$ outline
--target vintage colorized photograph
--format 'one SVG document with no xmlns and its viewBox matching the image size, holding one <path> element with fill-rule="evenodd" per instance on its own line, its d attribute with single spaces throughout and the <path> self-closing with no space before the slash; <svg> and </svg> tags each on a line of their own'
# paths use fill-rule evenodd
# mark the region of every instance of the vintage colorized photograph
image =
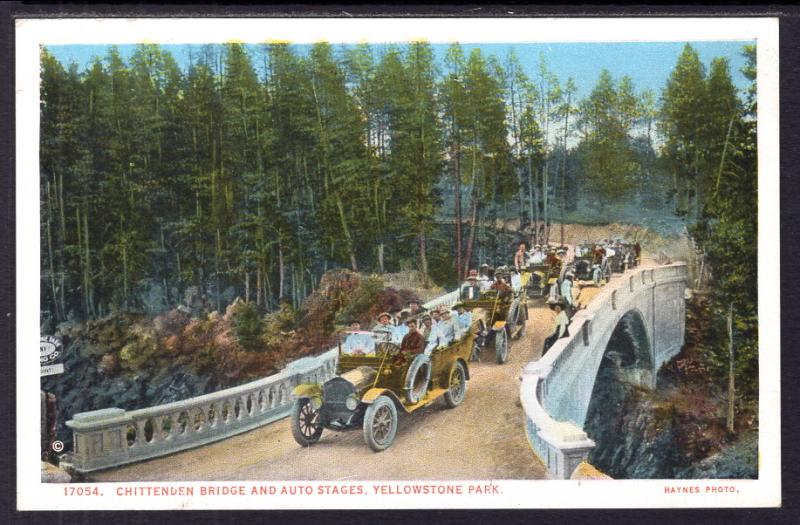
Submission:
<svg viewBox="0 0 800 525">
<path fill-rule="evenodd" d="M 780 506 L 779 305 L 767 297 L 778 294 L 778 262 L 762 249 L 778 241 L 777 19 L 299 19 L 18 20 L 17 24 L 18 286 L 36 292 L 18 303 L 19 509 L 232 508 L 691 507 Z M 40 341 L 39 367 L 28 347 Z"/>
</svg>

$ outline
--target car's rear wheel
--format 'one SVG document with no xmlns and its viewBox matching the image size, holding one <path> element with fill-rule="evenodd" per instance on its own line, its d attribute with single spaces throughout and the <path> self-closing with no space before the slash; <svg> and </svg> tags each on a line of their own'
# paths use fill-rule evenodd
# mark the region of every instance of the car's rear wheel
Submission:
<svg viewBox="0 0 800 525">
<path fill-rule="evenodd" d="M 296 400 L 293 405 L 292 416 L 292 435 L 296 442 L 302 446 L 310 446 L 319 440 L 323 431 L 322 420 L 319 411 L 314 409 L 309 398 L 302 398 Z"/>
<path fill-rule="evenodd" d="M 448 408 L 454 408 L 460 405 L 463 401 L 465 397 L 467 388 L 466 370 L 463 364 L 458 360 L 453 366 L 450 373 L 448 390 L 444 395 L 444 400 Z"/>
<path fill-rule="evenodd" d="M 508 358 L 508 337 L 507 332 L 505 328 L 495 331 L 495 348 L 496 360 L 498 364 L 503 364 L 507 362 Z"/>
<path fill-rule="evenodd" d="M 398 417 L 397 410 L 392 400 L 387 396 L 381 395 L 366 410 L 363 423 L 363 429 L 364 439 L 366 443 L 373 451 L 378 452 L 382 451 L 389 447 L 393 442 L 396 434 L 398 423 Z"/>
</svg>

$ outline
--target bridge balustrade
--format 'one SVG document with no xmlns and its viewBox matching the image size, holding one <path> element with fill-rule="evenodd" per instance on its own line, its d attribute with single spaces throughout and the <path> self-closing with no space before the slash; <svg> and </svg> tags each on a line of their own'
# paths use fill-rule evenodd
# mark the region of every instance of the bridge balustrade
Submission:
<svg viewBox="0 0 800 525">
<path fill-rule="evenodd" d="M 547 467 L 550 476 L 557 479 L 568 479 L 579 463 L 587 457 L 595 444 L 582 429 L 597 370 L 605 350 L 605 344 L 622 316 L 638 300 L 648 306 L 652 323 L 655 317 L 656 287 L 661 286 L 670 291 L 664 293 L 681 296 L 688 271 L 684 262 L 652 269 L 633 270 L 627 279 L 613 278 L 585 309 L 577 312 L 569 325 L 569 336 L 558 340 L 542 358 L 525 366 L 522 371 L 520 397 L 526 416 L 526 432 L 533 451 Z M 671 302 L 665 301 L 663 316 L 668 319 L 667 336 L 676 341 L 650 341 L 655 368 L 677 353 L 683 342 L 683 305 L 670 296 Z M 680 323 L 680 334 L 671 324 Z M 677 286 L 674 290 L 668 287 L 673 284 Z"/>
<path fill-rule="evenodd" d="M 318 356 L 302 358 L 289 363 L 285 369 L 274 375 L 239 386 L 176 402 L 130 411 L 117 408 L 109 408 L 76 414 L 65 424 L 73 430 L 73 467 L 80 472 L 88 472 L 165 455 L 217 441 L 275 422 L 290 415 L 293 403 L 291 392 L 297 384 L 326 381 L 335 375 L 338 349 L 334 348 Z M 443 305 L 451 306 L 459 300 L 459 290 L 435 298 L 422 306 L 429 309 Z"/>
</svg>

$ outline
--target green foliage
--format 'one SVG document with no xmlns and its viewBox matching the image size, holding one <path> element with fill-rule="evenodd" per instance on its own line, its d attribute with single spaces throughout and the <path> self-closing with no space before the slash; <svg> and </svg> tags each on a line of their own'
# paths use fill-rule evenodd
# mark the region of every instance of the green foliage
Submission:
<svg viewBox="0 0 800 525">
<path fill-rule="evenodd" d="M 711 272 L 711 329 L 714 336 L 709 338 L 708 362 L 719 385 L 727 385 L 729 350 L 727 319 L 732 308 L 736 383 L 739 396 L 749 402 L 757 400 L 758 384 L 758 355 L 757 149 L 755 99 L 755 55 L 753 46 L 746 46 L 743 53 L 748 61 L 743 71 L 751 82 L 743 106 L 732 83 L 727 60 L 713 59 L 708 77 L 695 51 L 687 45 L 671 77 L 663 97 L 662 115 L 667 139 L 664 158 L 675 170 L 677 184 L 684 184 L 693 191 L 687 193 L 675 192 L 679 213 L 691 217 L 689 232 L 703 253 L 705 263 Z M 679 168 L 685 164 L 690 171 Z"/>
<path fill-rule="evenodd" d="M 603 70 L 597 84 L 589 96 L 582 104 L 580 125 L 583 133 L 583 139 L 580 145 L 580 152 L 585 176 L 593 193 L 601 199 L 601 204 L 609 201 L 617 202 L 628 196 L 635 187 L 638 164 L 630 139 L 633 126 L 637 119 L 638 107 L 631 80 L 624 76 L 618 86 L 607 70 Z"/>
<path fill-rule="evenodd" d="M 243 348 L 250 351 L 261 350 L 260 339 L 262 335 L 262 321 L 255 303 L 246 303 L 241 301 L 233 304 L 228 310 L 232 319 L 234 332 L 239 343 Z"/>
</svg>

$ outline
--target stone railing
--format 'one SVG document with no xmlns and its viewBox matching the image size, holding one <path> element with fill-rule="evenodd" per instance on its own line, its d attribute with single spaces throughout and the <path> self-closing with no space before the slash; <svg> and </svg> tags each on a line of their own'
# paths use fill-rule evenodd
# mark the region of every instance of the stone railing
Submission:
<svg viewBox="0 0 800 525">
<path fill-rule="evenodd" d="M 291 391 L 298 384 L 313 382 L 324 382 L 335 375 L 338 350 L 334 348 L 319 356 L 300 359 L 289 363 L 285 369 L 274 375 L 239 386 L 193 398 L 157 406 L 130 411 L 117 408 L 110 408 L 77 414 L 65 424 L 73 430 L 73 467 L 80 472 L 88 472 L 152 458 L 203 445 L 230 437 L 290 416 L 292 406 Z M 422 305 L 429 309 L 444 305 L 450 306 L 458 300 L 458 289 Z"/>
<path fill-rule="evenodd" d="M 427 309 L 430 310 L 437 308 L 441 306 L 453 306 L 459 299 L 459 295 L 460 289 L 457 289 L 452 292 L 445 294 L 430 301 L 421 306 Z"/>
<path fill-rule="evenodd" d="M 686 279 L 686 265 L 681 263 L 663 267 L 639 269 L 615 276 L 592 301 L 587 308 L 576 313 L 569 326 L 569 336 L 558 340 L 540 360 L 529 363 L 522 369 L 520 397 L 526 416 L 526 432 L 533 450 L 546 466 L 551 477 L 557 479 L 567 479 L 595 445 L 582 428 L 586 408 L 581 402 L 594 386 L 595 377 L 589 372 L 594 371 L 599 352 L 603 352 L 604 348 L 592 350 L 591 346 L 603 338 L 601 333 L 615 328 L 616 318 L 621 315 L 622 305 L 627 305 L 634 294 L 654 288 L 657 283 L 668 283 Z M 558 420 L 551 415 L 558 414 Z"/>
<path fill-rule="evenodd" d="M 292 361 L 283 371 L 266 378 L 228 389 L 172 403 L 131 411 L 112 408 L 77 414 L 66 424 L 74 431 L 73 467 L 80 472 L 87 472 L 160 456 L 227 438 L 286 417 L 290 414 L 292 406 L 291 390 L 300 383 L 325 381 L 335 374 L 337 350 L 333 349 L 319 356 Z"/>
</svg>

